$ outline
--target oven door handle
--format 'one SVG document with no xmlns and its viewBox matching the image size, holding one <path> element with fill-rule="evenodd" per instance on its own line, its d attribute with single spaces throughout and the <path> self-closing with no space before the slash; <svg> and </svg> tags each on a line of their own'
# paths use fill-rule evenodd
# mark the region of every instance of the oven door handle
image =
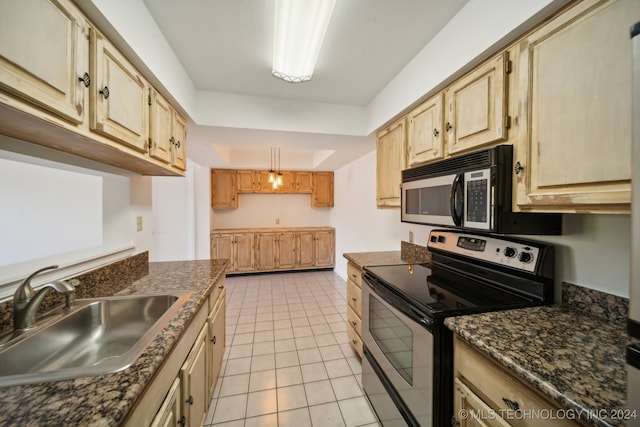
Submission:
<svg viewBox="0 0 640 427">
<path fill-rule="evenodd" d="M 458 200 L 464 196 L 464 185 L 463 180 L 464 176 L 463 172 L 456 175 L 451 186 L 450 201 L 450 206 L 451 216 L 453 221 L 456 226 L 461 226 L 462 224 L 463 215 L 462 200 Z"/>
</svg>

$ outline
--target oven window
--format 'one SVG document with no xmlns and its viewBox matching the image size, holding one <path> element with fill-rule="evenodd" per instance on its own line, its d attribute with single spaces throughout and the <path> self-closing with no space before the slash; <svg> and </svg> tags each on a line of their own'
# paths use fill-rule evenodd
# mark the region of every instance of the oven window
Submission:
<svg viewBox="0 0 640 427">
<path fill-rule="evenodd" d="M 380 348 L 388 360 L 400 375 L 409 383 L 413 386 L 413 334 L 410 328 L 381 303 L 381 302 L 371 294 L 369 300 L 369 331 Z"/>
</svg>

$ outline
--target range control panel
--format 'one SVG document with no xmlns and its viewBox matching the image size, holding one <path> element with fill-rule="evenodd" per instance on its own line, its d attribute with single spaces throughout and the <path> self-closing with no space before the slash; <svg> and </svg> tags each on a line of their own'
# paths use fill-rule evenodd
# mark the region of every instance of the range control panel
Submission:
<svg viewBox="0 0 640 427">
<path fill-rule="evenodd" d="M 467 257 L 510 267 L 529 272 L 534 272 L 540 257 L 540 248 L 531 243 L 524 244 L 507 238 L 497 237 L 478 236 L 462 232 L 442 230 L 433 230 L 430 234 L 427 248 L 463 255 Z"/>
</svg>

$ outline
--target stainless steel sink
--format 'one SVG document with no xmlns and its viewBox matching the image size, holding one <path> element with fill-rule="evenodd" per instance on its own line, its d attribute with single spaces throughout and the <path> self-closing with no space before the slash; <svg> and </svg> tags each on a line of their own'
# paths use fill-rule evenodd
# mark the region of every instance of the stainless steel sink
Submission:
<svg viewBox="0 0 640 427">
<path fill-rule="evenodd" d="M 0 348 L 0 386 L 52 381 L 56 380 L 118 372 L 130 366 L 148 345 L 167 324 L 187 299 L 191 293 L 182 294 L 144 295 L 77 300 L 74 306 L 67 312 L 42 324 L 33 330 L 15 338 Z"/>
</svg>

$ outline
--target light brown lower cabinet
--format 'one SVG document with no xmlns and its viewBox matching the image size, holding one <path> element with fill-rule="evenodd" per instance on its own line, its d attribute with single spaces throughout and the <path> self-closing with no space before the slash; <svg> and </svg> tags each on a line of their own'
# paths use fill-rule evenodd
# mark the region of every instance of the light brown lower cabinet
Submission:
<svg viewBox="0 0 640 427">
<path fill-rule="evenodd" d="M 516 378 L 505 369 L 476 350 L 457 336 L 454 340 L 454 408 L 452 425 L 465 427 L 486 426 L 508 427 L 513 426 L 538 426 L 565 427 L 582 425 L 574 420 L 561 416 L 566 414 L 536 391 Z"/>
<path fill-rule="evenodd" d="M 361 297 L 362 269 L 352 262 L 348 262 L 347 267 L 347 333 L 350 344 L 361 358 L 363 355 L 363 347 L 361 335 Z"/>
<path fill-rule="evenodd" d="M 299 227 L 282 229 L 219 229 L 211 232 L 211 259 L 227 259 L 231 261 L 228 273 L 240 273 L 320 268 L 331 268 L 335 266 L 335 229 L 330 227 Z"/>
<path fill-rule="evenodd" d="M 135 427 L 144 425 L 163 426 L 203 426 L 218 375 L 220 371 L 225 348 L 225 300 L 224 275 L 216 284 L 207 301 L 192 318 L 191 322 L 155 375 L 151 383 L 147 386 L 135 407 L 128 414 L 123 425 Z"/>
</svg>

